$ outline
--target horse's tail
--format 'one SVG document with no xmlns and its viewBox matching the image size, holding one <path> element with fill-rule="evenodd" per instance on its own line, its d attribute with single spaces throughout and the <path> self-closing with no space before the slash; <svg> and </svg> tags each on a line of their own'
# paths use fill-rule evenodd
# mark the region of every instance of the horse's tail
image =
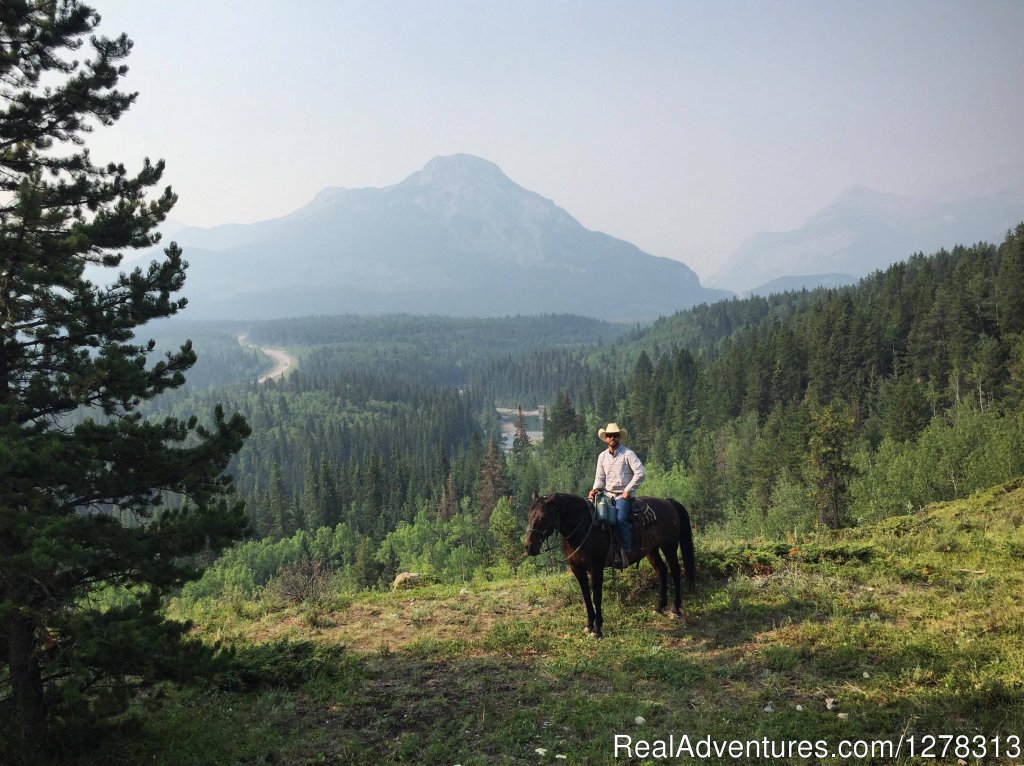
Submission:
<svg viewBox="0 0 1024 766">
<path fill-rule="evenodd" d="M 689 515 L 687 509 L 676 500 L 669 498 L 669 502 L 674 505 L 679 516 L 680 526 L 679 543 L 686 571 L 686 579 L 690 593 L 695 592 L 695 554 L 692 529 Z"/>
</svg>

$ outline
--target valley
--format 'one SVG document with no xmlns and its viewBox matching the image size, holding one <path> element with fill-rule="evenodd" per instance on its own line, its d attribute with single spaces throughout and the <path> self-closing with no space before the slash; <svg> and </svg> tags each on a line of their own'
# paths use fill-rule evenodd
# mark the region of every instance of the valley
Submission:
<svg viewBox="0 0 1024 766">
<path fill-rule="evenodd" d="M 733 740 L 824 741 L 965 732 L 1003 738 L 1019 730 L 1024 661 L 1013 639 L 1024 626 L 1012 593 L 1020 587 L 1024 410 L 1024 232 L 1023 226 L 1004 240 L 917 257 L 852 286 L 707 304 L 636 327 L 567 315 L 480 317 L 336 315 L 260 321 L 169 321 L 153 328 L 159 355 L 188 343 L 199 358 L 184 384 L 139 409 L 150 424 L 220 409 L 245 419 L 248 433 L 226 466 L 248 533 L 217 556 L 201 555 L 202 573 L 169 595 L 162 613 L 225 665 L 190 688 L 161 684 L 156 697 L 140 697 L 129 712 L 140 724 L 83 749 L 74 766 L 92 763 L 511 763 L 563 760 L 608 763 L 613 732 L 639 741 L 677 734 Z M 604 641 L 586 639 L 578 589 L 559 552 L 524 558 L 525 517 L 533 492 L 586 494 L 600 449 L 596 430 L 611 420 L 624 424 L 647 472 L 644 494 L 677 498 L 689 508 L 696 532 L 698 591 L 684 600 L 684 621 L 670 622 L 652 612 L 654 573 L 647 564 L 607 578 Z M 128 588 L 97 593 L 100 612 L 141 597 Z M 514 445 L 515 425 L 522 404 L 529 444 Z M 410 590 L 391 590 L 399 573 L 421 576 Z M 168 496 L 171 517 L 186 504 Z"/>
</svg>

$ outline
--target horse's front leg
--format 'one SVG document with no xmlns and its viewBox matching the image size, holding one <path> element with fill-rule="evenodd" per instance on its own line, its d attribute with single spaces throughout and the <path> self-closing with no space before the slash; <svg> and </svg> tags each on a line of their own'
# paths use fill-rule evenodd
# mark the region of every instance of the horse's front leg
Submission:
<svg viewBox="0 0 1024 766">
<path fill-rule="evenodd" d="M 570 564 L 570 569 L 578 581 L 586 608 L 588 617 L 588 622 L 587 633 L 593 637 L 600 637 L 600 629 L 599 624 L 595 632 L 595 623 L 597 620 L 597 612 L 592 598 L 590 585 L 588 579 L 588 573 L 586 567 L 578 564 Z"/>
<path fill-rule="evenodd" d="M 602 608 L 603 596 L 603 574 L 604 576 L 603 562 L 597 562 L 591 567 L 590 574 L 593 585 L 593 599 L 595 611 L 595 617 L 593 625 L 593 635 L 597 638 L 602 638 L 603 614 Z"/>
</svg>

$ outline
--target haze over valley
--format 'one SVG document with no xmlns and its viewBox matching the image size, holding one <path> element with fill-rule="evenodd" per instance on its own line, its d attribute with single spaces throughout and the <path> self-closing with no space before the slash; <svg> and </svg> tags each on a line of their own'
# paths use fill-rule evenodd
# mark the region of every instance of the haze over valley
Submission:
<svg viewBox="0 0 1024 766">
<path fill-rule="evenodd" d="M 325 189 L 310 203 L 289 216 L 255 224 L 176 230 L 171 236 L 185 248 L 190 265 L 188 288 L 191 317 L 247 319 L 322 314 L 399 312 L 477 316 L 516 314 L 569 313 L 625 320 L 649 319 L 729 295 L 702 287 L 695 273 L 678 261 L 653 256 L 628 243 L 585 228 L 553 202 L 512 182 L 494 163 L 468 155 L 435 158 L 399 184 L 379 189 Z"/>
<path fill-rule="evenodd" d="M 463 316 L 501 316 L 511 314 L 572 313 L 621 321 L 644 321 L 745 292 L 759 293 L 848 284 L 919 252 L 929 252 L 963 242 L 996 241 L 1024 217 L 1024 192 L 1019 184 L 991 189 L 964 184 L 952 200 L 884 195 L 862 187 L 852 188 L 794 232 L 758 233 L 732 254 L 706 287 L 684 263 L 646 253 L 630 243 L 585 228 L 556 203 L 513 182 L 494 163 L 468 154 L 435 158 L 400 183 L 384 188 L 325 188 L 309 204 L 284 217 L 247 225 L 231 224 L 206 229 L 169 225 L 166 237 L 181 244 L 190 263 L 188 288 L 191 318 L 258 319 L 316 314 L 401 312 Z"/>
</svg>

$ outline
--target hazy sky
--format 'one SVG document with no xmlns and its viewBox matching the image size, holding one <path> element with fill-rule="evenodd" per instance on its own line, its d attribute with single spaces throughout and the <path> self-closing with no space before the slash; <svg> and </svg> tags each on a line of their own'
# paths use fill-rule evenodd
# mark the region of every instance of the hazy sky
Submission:
<svg viewBox="0 0 1024 766">
<path fill-rule="evenodd" d="M 171 217 L 194 226 L 252 222 L 290 213 L 327 186 L 386 186 L 399 182 L 436 156 L 465 152 L 496 162 L 512 180 L 551 199 L 588 227 L 631 241 L 650 253 L 682 260 L 706 278 L 720 259 L 756 231 L 794 229 L 852 184 L 863 184 L 883 192 L 912 193 L 1024 159 L 1024 0 L 800 2 L 567 1 L 373 0 L 94 0 L 106 35 L 126 32 L 136 42 L 125 87 L 140 93 L 137 105 L 117 125 L 94 134 L 94 158 L 121 161 L 134 169 L 145 155 L 168 161 L 167 179 L 181 198 Z"/>
</svg>

